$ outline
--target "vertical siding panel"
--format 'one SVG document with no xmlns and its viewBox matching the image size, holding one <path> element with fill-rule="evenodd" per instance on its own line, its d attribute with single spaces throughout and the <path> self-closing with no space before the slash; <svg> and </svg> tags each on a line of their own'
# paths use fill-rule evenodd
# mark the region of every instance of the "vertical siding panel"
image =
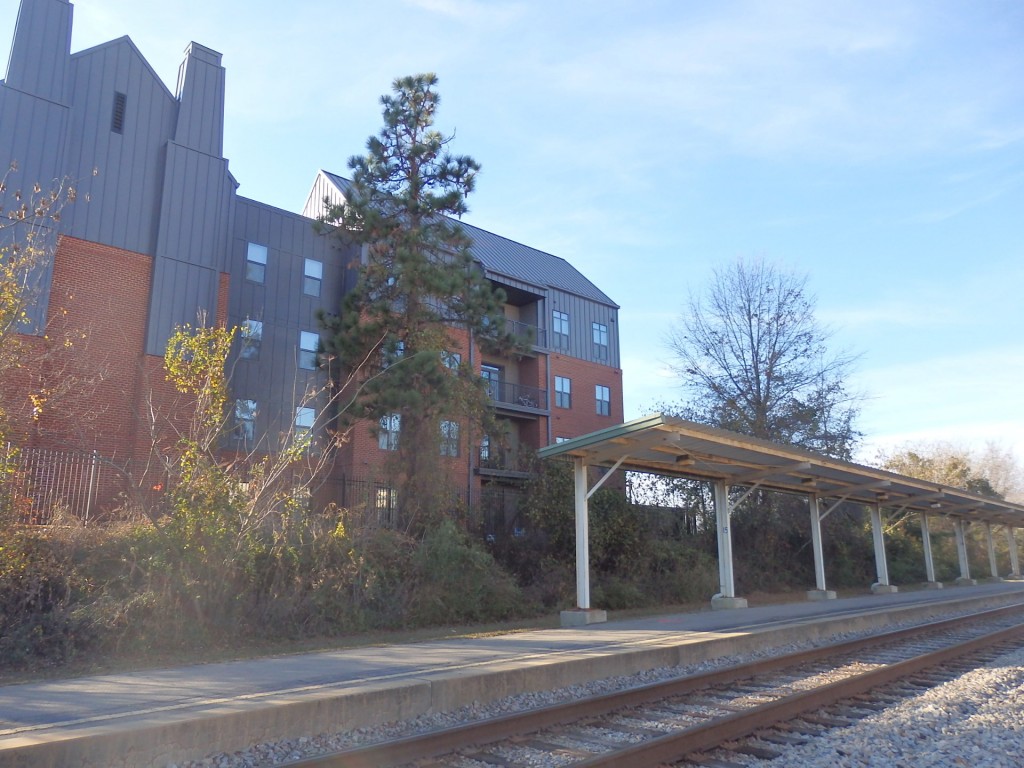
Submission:
<svg viewBox="0 0 1024 768">
<path fill-rule="evenodd" d="M 134 123 L 130 127 L 126 122 L 125 135 L 131 139 L 123 149 L 121 167 L 129 173 L 130 184 L 122 184 L 123 196 L 119 208 L 120 218 L 116 225 L 122 246 L 138 250 L 146 240 L 143 236 L 145 225 L 145 210 L 143 206 L 150 202 L 148 192 L 149 168 L 151 152 L 147 152 L 155 108 L 152 97 L 153 88 L 145 88 L 140 66 L 129 57 L 126 74 L 127 118 Z"/>
<path fill-rule="evenodd" d="M 261 425 L 275 436 L 291 428 L 294 418 L 294 408 L 299 404 L 307 386 L 318 383 L 321 374 L 311 374 L 296 367 L 300 332 L 304 330 L 319 332 L 313 313 L 317 307 L 333 303 L 330 292 L 331 275 L 338 273 L 331 259 L 337 260 L 337 255 L 330 251 L 324 239 L 313 234 L 310 219 L 240 198 L 237 203 L 233 232 L 232 269 L 244 270 L 246 242 L 257 242 L 268 247 L 267 279 L 264 287 L 243 282 L 230 313 L 239 321 L 248 316 L 263 321 L 264 343 L 259 361 L 239 361 L 233 381 L 239 396 L 258 400 L 265 411 Z M 302 294 L 304 259 L 317 258 L 325 263 L 322 297 L 319 301 Z"/>
<path fill-rule="evenodd" d="M 102 207 L 105 177 L 112 172 L 106 164 L 97 144 L 96 114 L 94 105 L 97 94 L 93 92 L 96 87 L 95 81 L 101 79 L 96 73 L 102 70 L 103 60 L 98 56 L 90 60 L 76 91 L 74 109 L 79 125 L 75 131 L 80 138 L 80 154 L 86 156 L 92 156 L 99 171 L 98 175 L 91 180 L 91 195 L 97 209 Z M 81 226 L 72 234 L 90 240 L 90 222 L 95 216 L 84 215 L 81 221 Z"/>
<path fill-rule="evenodd" d="M 120 46 L 105 49 L 98 61 L 100 68 L 99 76 L 90 85 L 87 109 L 92 113 L 91 128 L 95 154 L 105 170 L 100 174 L 102 202 L 98 205 L 99 215 L 90 217 L 87 240 L 105 242 L 104 235 L 108 229 L 107 222 L 116 215 L 122 170 L 119 155 L 125 136 L 115 134 L 109 129 L 113 105 L 113 94 L 117 84 L 119 50 Z"/>
<path fill-rule="evenodd" d="M 69 143 L 68 167 L 81 193 L 79 202 L 71 206 L 65 219 L 65 231 L 75 236 L 84 237 L 84 222 L 88 213 L 86 209 L 90 204 L 85 201 L 95 196 L 95 180 L 90 173 L 85 175 L 81 173 L 83 149 L 86 141 L 82 110 L 79 105 L 83 92 L 87 86 L 89 69 L 92 65 L 92 59 L 74 59 L 70 78 L 72 98 L 72 109 L 69 118 L 69 134 L 76 138 Z"/>
</svg>

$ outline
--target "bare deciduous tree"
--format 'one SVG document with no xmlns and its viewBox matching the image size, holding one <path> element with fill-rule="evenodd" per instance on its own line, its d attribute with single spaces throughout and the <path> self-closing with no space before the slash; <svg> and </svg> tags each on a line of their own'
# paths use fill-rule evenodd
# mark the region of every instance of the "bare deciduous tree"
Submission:
<svg viewBox="0 0 1024 768">
<path fill-rule="evenodd" d="M 674 357 L 673 367 L 691 398 L 679 410 L 691 419 L 761 438 L 796 445 L 847 460 L 860 435 L 854 426 L 858 398 L 846 388 L 855 357 L 828 351 L 829 331 L 815 317 L 815 298 L 807 292 L 807 277 L 783 271 L 759 259 L 739 261 L 717 272 L 703 295 L 693 295 L 677 326 L 668 335 L 667 344 Z"/>
</svg>

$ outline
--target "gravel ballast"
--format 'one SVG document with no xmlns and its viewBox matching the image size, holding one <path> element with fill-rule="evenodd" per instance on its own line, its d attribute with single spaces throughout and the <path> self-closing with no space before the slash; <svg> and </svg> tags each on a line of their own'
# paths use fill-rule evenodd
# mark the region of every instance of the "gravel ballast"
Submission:
<svg viewBox="0 0 1024 768">
<path fill-rule="evenodd" d="M 954 766 L 977 768 L 1018 768 L 1024 765 L 1024 648 L 1002 656 L 980 668 L 844 728 L 835 729 L 813 739 L 805 745 L 788 747 L 783 757 L 770 763 L 729 753 L 729 761 L 751 765 L 819 768 Z M 496 702 L 379 726 L 255 745 L 246 750 L 168 766 L 172 768 L 269 768 L 297 759 L 539 707 L 733 665 L 871 634 L 867 633 L 844 633 L 818 641 L 767 649 L 759 653 L 680 667 L 651 670 L 626 677 L 612 678 L 550 691 L 519 695 Z M 894 629 L 919 622 L 890 626 Z"/>
<path fill-rule="evenodd" d="M 943 768 L 966 766 L 973 768 L 1020 768 L 1024 763 L 1024 648 L 1000 656 L 982 667 L 843 728 L 836 729 L 803 745 L 787 749 L 783 757 L 760 765 L 781 765 L 805 768 Z"/>
</svg>

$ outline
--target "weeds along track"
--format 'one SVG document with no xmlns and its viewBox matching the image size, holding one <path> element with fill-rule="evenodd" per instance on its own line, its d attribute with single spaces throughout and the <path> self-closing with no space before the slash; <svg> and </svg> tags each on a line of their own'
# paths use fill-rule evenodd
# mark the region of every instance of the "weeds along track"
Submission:
<svg viewBox="0 0 1024 768">
<path fill-rule="evenodd" d="M 774 759 L 789 745 L 805 741 L 822 729 L 843 725 L 959 675 L 1024 642 L 1024 603 L 634 688 L 289 763 L 290 768 L 372 768 L 409 765 L 448 768 L 558 766 L 638 768 L 668 764 L 730 765 L 730 761 L 705 754 L 722 747 L 749 758 Z"/>
</svg>

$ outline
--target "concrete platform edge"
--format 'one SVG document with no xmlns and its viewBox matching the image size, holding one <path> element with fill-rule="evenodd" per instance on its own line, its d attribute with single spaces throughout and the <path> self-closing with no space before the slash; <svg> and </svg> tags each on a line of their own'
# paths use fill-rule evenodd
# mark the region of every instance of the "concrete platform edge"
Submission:
<svg viewBox="0 0 1024 768">
<path fill-rule="evenodd" d="M 328 689 L 301 695 L 267 696 L 257 700 L 221 702 L 200 713 L 169 715 L 165 712 L 140 721 L 58 731 L 34 730 L 0 740 L 0 765 L 27 768 L 83 768 L 100 765 L 116 768 L 159 766 L 201 758 L 213 752 L 242 749 L 254 743 L 369 726 L 435 712 L 449 711 L 476 702 L 485 703 L 512 695 L 556 688 L 655 668 L 699 662 L 847 632 L 878 628 L 891 623 L 891 614 L 898 611 L 901 621 L 922 621 L 938 613 L 982 609 L 1016 602 L 1021 595 L 1013 593 L 982 598 L 965 598 L 910 607 L 882 608 L 841 618 L 820 618 L 752 632 L 694 632 L 628 649 L 596 650 L 570 657 L 548 656 L 529 662 L 499 662 L 481 667 L 354 689 Z"/>
</svg>

